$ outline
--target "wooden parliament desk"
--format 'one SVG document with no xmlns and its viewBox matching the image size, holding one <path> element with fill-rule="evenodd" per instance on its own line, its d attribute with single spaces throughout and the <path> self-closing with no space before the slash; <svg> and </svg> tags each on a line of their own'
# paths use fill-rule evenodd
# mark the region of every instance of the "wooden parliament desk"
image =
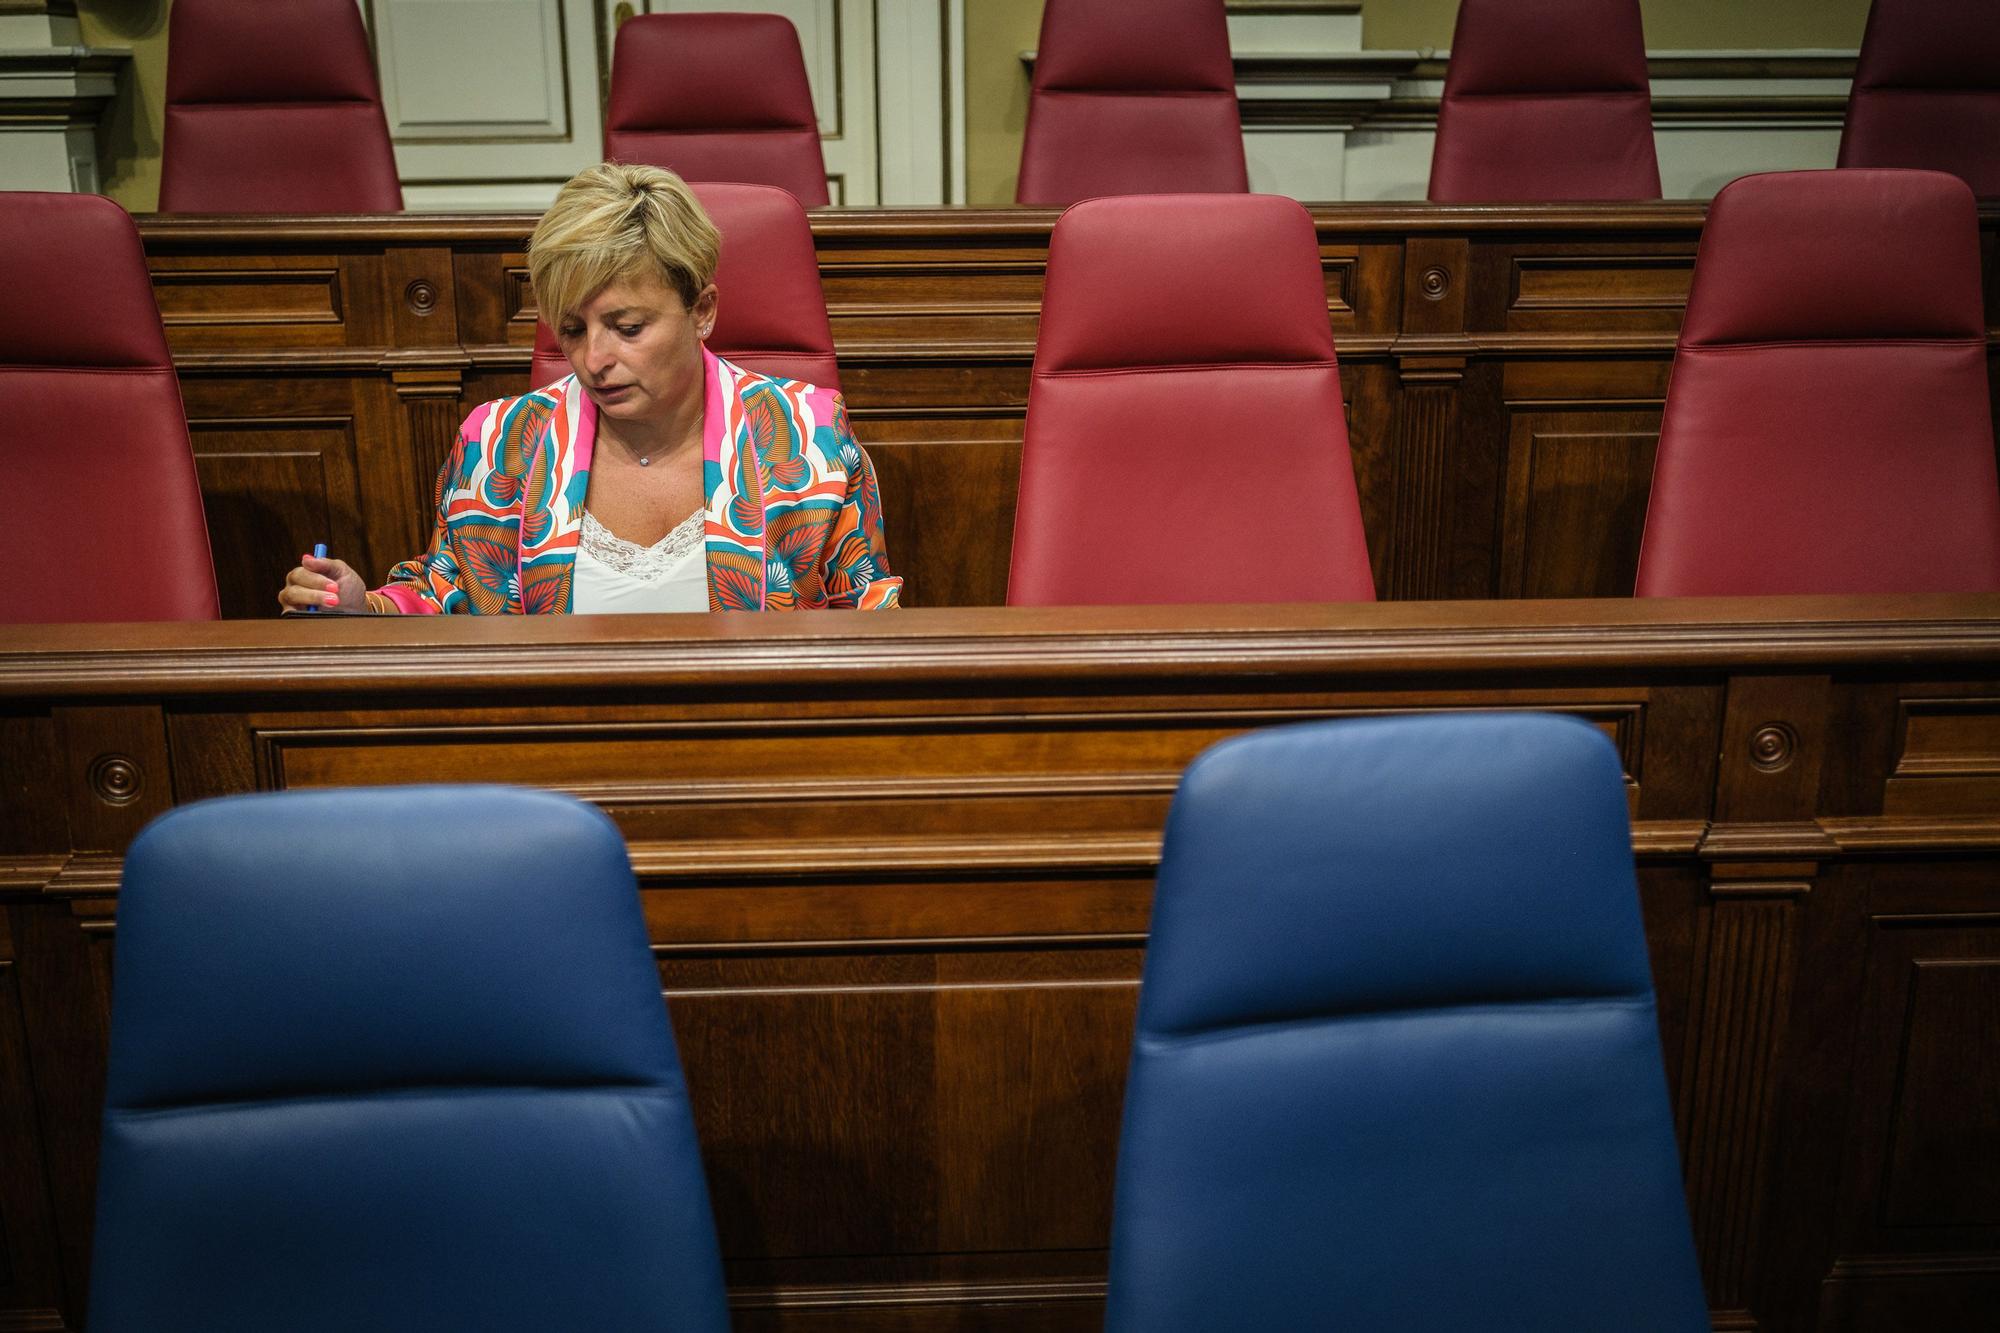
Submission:
<svg viewBox="0 0 2000 1333">
<path fill-rule="evenodd" d="M 2000 596 L 1890 599 L 1417 603 L 1387 605 L 514 619 L 357 619 L 0 629 L 0 1328 L 77 1328 L 85 1286 L 121 852 L 143 822 L 178 803 L 241 791 L 417 781 L 498 780 L 551 786 L 600 803 L 627 835 L 692 1091 L 740 1330 L 1084 1330 L 1100 1319 L 1117 1124 L 1162 821 L 1182 766 L 1214 740 L 1270 723 L 1414 710 L 1553 709 L 1590 719 L 1622 755 L 1692 1219 L 1720 1328 L 1924 1330 L 1991 1328 L 2000 1281 Z"/>
<path fill-rule="evenodd" d="M 1379 590 L 1391 599 L 1624 596 L 1631 590 L 1660 412 L 1704 209 L 1699 203 L 1547 206 L 1332 205 L 1315 208 L 1363 513 Z M 369 219 L 143 219 L 140 224 L 193 430 L 226 615 L 272 615 L 282 571 L 317 540 L 378 575 L 426 536 L 435 474 L 465 411 L 483 399 L 524 390 L 536 312 L 523 254 L 532 216 L 416 216 Z M 841 372 L 858 433 L 880 470 L 891 555 L 917 606 L 984 606 L 1004 600 L 1020 443 L 1049 234 L 1057 214 L 1047 210 L 881 210 L 819 211 L 812 221 Z M 1989 311 L 2000 310 L 1994 294 L 2000 210 L 1982 214 Z"/>
</svg>

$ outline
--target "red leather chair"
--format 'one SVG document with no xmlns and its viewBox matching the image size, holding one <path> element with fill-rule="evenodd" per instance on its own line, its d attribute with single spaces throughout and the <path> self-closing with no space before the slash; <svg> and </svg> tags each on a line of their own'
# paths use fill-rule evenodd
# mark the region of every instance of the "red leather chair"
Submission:
<svg viewBox="0 0 2000 1333">
<path fill-rule="evenodd" d="M 10 511 L 0 541 L 7 577 L 0 580 L 0 623 L 216 619 L 220 613 L 202 502 L 175 372 L 169 357 L 138 234 L 129 217 L 109 199 L 91 195 L 0 192 L 0 288 L 19 317 L 0 322 L 0 387 L 10 416 L 0 435 L 0 463 L 9 479 Z"/>
<path fill-rule="evenodd" d="M 530 388 L 537 388 L 553 383 L 572 372 L 572 368 L 547 320 L 537 320 L 535 342 L 531 359 Z"/>
<path fill-rule="evenodd" d="M 718 355 L 758 373 L 803 380 L 838 391 L 838 371 L 809 221 L 801 204 L 786 191 L 771 186 L 700 182 L 690 187 L 723 235 L 716 280 L 719 297 L 716 324 L 706 345 Z M 539 322 L 530 383 L 541 387 L 570 373 L 571 368 L 546 321 Z"/>
<path fill-rule="evenodd" d="M 826 206 L 829 198 L 818 127 L 798 36 L 790 21 L 776 14 L 691 13 L 642 15 L 626 21 L 617 32 L 604 141 L 606 159 L 667 167 L 688 180 L 753 182 L 786 188 L 808 207 Z"/>
<path fill-rule="evenodd" d="M 2000 197 L 2000 9 L 1989 0 L 1876 0 L 1871 9 L 1850 96 L 1838 160 L 1840 167 L 1895 167 L 1935 169 L 1960 176 L 1980 197 Z"/>
<path fill-rule="evenodd" d="M 159 209 L 164 212 L 263 213 L 369 213 L 401 211 L 404 202 L 360 10 L 349 0 L 175 0 L 169 18 L 169 59 Z"/>
<path fill-rule="evenodd" d="M 1048 0 L 1042 16 L 1017 192 L 1020 204 L 1065 205 L 1090 196 L 1163 192 L 1244 192 L 1248 181 L 1223 0 Z"/>
<path fill-rule="evenodd" d="M 1674 363 L 1640 557 L 1637 591 L 1642 596 L 2000 590 L 2000 492 L 1991 419 L 1977 221 L 1973 197 L 1961 180 L 1933 172 L 1856 170 L 1757 174 L 1725 186 L 1710 207 Z"/>
<path fill-rule="evenodd" d="M 1072 207 L 1054 229 L 1027 413 L 1008 598 L 1012 605 L 1370 600 L 1374 594 L 1355 485 L 1315 228 L 1299 203 L 1271 195 L 1208 195 L 1097 198 Z"/>
<path fill-rule="evenodd" d="M 1661 191 L 1653 134 L 1643 33 L 1638 0 L 1461 0 L 1450 52 L 1434 150 L 1428 198 L 1440 202 L 1657 199 Z"/>
</svg>

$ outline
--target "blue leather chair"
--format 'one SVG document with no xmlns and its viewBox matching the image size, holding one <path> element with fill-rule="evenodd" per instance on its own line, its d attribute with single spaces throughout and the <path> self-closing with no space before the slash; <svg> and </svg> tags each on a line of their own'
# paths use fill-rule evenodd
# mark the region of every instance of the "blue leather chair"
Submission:
<svg viewBox="0 0 2000 1333">
<path fill-rule="evenodd" d="M 119 905 L 112 1035 L 89 1315 L 91 1333 L 239 1330 L 727 1330 L 728 1322 L 715 1235 L 685 1089 L 623 842 L 604 815 L 570 798 L 499 787 L 418 787 L 246 796 L 187 806 L 158 819 L 130 847 Z"/>
<path fill-rule="evenodd" d="M 1438 716 L 1312 724 L 1255 733 L 1212 748 L 1189 768 L 1168 821 L 1119 1153 L 1107 1328 L 1152 1333 L 1199 1329 L 1490 1330 L 1707 1330 L 1706 1309 L 1683 1196 L 1637 898 L 1620 766 L 1605 737 L 1577 720 L 1528 714 Z"/>
</svg>

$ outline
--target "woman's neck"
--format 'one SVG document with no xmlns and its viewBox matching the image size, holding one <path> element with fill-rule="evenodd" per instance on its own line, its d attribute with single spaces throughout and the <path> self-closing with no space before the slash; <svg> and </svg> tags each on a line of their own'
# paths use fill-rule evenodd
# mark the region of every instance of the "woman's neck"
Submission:
<svg viewBox="0 0 2000 1333">
<path fill-rule="evenodd" d="M 617 419 L 598 413 L 597 432 L 600 440 L 608 440 L 636 461 L 643 460 L 653 467 L 690 447 L 699 452 L 702 442 L 704 419 L 702 395 L 698 393 L 668 413 L 635 419 Z"/>
</svg>

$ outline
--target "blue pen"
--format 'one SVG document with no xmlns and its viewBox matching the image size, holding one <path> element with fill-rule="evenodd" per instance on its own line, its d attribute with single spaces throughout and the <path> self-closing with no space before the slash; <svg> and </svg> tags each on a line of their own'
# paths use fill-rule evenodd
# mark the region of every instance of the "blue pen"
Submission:
<svg viewBox="0 0 2000 1333">
<path fill-rule="evenodd" d="M 328 548 L 326 542 L 315 543 L 313 550 L 314 558 L 323 560 L 327 558 Z M 314 606 L 308 609 L 315 614 L 322 610 L 322 606 Z"/>
</svg>

